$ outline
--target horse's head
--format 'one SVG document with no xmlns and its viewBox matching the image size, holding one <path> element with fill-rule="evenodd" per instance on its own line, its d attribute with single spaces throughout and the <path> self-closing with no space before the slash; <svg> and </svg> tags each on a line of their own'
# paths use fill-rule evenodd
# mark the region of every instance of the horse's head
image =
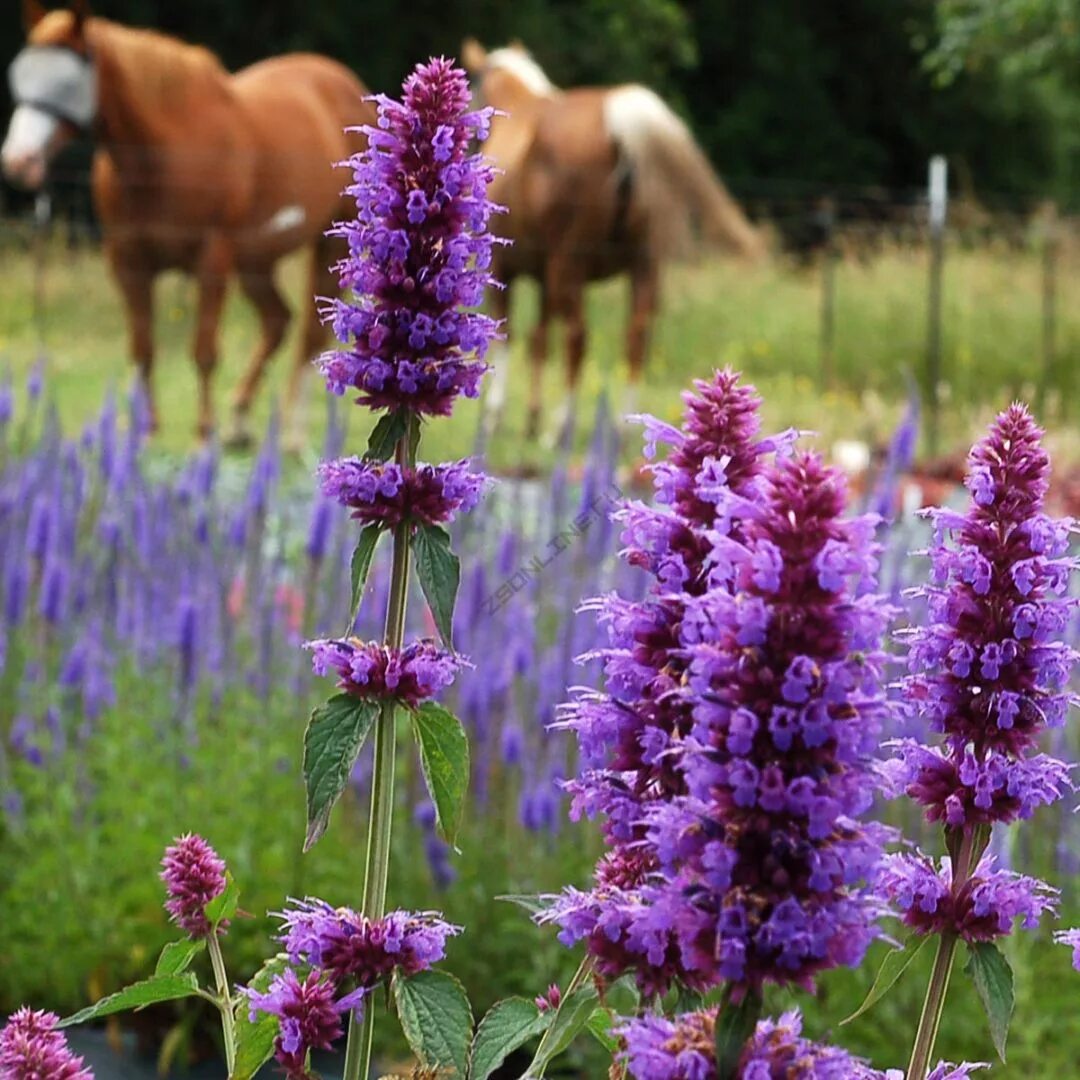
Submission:
<svg viewBox="0 0 1080 1080">
<path fill-rule="evenodd" d="M 475 38 L 468 38 L 463 43 L 461 53 L 462 63 L 470 75 L 476 95 L 482 103 L 510 113 L 531 100 L 550 97 L 558 93 L 556 88 L 524 45 L 517 41 L 503 47 L 488 51 Z"/>
<path fill-rule="evenodd" d="M 48 165 L 62 147 L 80 131 L 89 129 L 98 111 L 97 70 L 86 37 L 87 2 L 76 0 L 71 8 L 46 12 L 38 0 L 24 0 L 24 19 L 27 31 L 27 44 L 10 65 L 8 77 L 15 108 L 0 153 L 0 166 L 9 180 L 31 190 L 39 188 L 44 182 Z"/>
</svg>

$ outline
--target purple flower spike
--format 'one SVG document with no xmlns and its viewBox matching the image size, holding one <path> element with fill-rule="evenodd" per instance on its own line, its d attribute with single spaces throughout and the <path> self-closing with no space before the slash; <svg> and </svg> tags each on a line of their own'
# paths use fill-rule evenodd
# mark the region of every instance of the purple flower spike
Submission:
<svg viewBox="0 0 1080 1080">
<path fill-rule="evenodd" d="M 353 517 L 364 524 L 377 523 L 387 528 L 393 528 L 403 521 L 429 525 L 445 525 L 459 512 L 467 512 L 475 507 L 490 481 L 485 475 L 471 472 L 466 461 L 436 465 L 419 464 L 414 468 L 405 468 L 393 463 L 380 463 L 356 457 L 322 463 L 319 472 L 323 495 L 353 509 Z"/>
<path fill-rule="evenodd" d="M 498 209 L 486 197 L 495 168 L 479 154 L 469 152 L 473 140 L 486 138 L 492 110 L 468 112 L 470 93 L 466 74 L 442 58 L 418 66 L 406 82 L 401 103 L 378 95 L 378 127 L 365 128 L 369 148 L 349 161 L 355 181 L 346 191 L 357 200 L 358 217 L 334 230 L 349 243 L 349 255 L 336 268 L 342 290 L 361 299 L 325 301 L 323 315 L 344 347 L 323 356 L 318 363 L 332 392 L 359 391 L 358 403 L 375 408 L 406 408 L 429 415 L 448 415 L 458 395 L 476 397 L 486 367 L 482 358 L 499 329 L 494 319 L 473 310 L 493 282 L 489 271 L 494 240 L 488 232 L 489 216 Z"/>
<path fill-rule="evenodd" d="M 336 984 L 348 979 L 367 991 L 398 969 L 407 976 L 426 970 L 444 958 L 447 939 L 461 932 L 461 928 L 448 923 L 434 913 L 392 912 L 380 919 L 372 920 L 348 908 L 333 908 L 322 900 L 293 901 L 293 907 L 281 913 L 284 932 L 281 939 L 293 963 L 304 963 L 327 973 Z"/>
<path fill-rule="evenodd" d="M 56 1027 L 59 1019 L 54 1013 L 32 1010 L 24 1006 L 11 1015 L 0 1033 L 0 1076 L 5 1080 L 93 1080 L 93 1073 L 84 1066 L 84 1061 L 69 1049 L 65 1036 Z"/>
<path fill-rule="evenodd" d="M 290 968 L 272 981 L 267 992 L 261 993 L 250 988 L 244 990 L 250 1004 L 250 1018 L 254 1022 L 260 1013 L 280 1017 L 280 1032 L 275 1041 L 275 1059 L 284 1069 L 287 1080 L 312 1080 L 314 1075 L 306 1067 L 308 1052 L 313 1049 L 329 1050 L 343 1032 L 342 1015 L 361 1007 L 366 991 L 361 989 L 338 999 L 335 986 L 318 971 L 311 971 L 303 981 Z"/>
<path fill-rule="evenodd" d="M 194 939 L 209 937 L 211 928 L 204 911 L 207 904 L 226 889 L 225 863 L 202 837 L 191 833 L 181 837 L 166 849 L 162 862 L 163 869 L 160 876 L 167 888 L 168 896 L 165 907 L 173 921 Z M 221 929 L 228 925 L 223 921 Z"/>
<path fill-rule="evenodd" d="M 761 1020 L 747 1043 L 737 1071 L 741 1080 L 779 1080 L 785 1078 L 804 1080 L 903 1080 L 900 1071 L 881 1072 L 839 1048 L 813 1042 L 803 1037 L 801 1016 L 794 1010 L 782 1015 L 778 1021 Z M 716 1010 L 707 1010 L 678 1016 L 671 1020 L 653 1014 L 628 1022 L 619 1032 L 625 1044 L 622 1058 L 634 1080 L 716 1080 L 715 1035 Z"/>
<path fill-rule="evenodd" d="M 399 649 L 393 649 L 381 643 L 365 642 L 355 638 L 345 639 L 322 639 L 308 642 L 306 647 L 312 651 L 313 669 L 318 676 L 337 675 L 339 688 L 355 697 L 379 700 L 393 699 L 411 708 L 431 699 L 451 684 L 456 674 L 468 661 L 441 649 L 428 639 L 412 642 Z"/>
</svg>

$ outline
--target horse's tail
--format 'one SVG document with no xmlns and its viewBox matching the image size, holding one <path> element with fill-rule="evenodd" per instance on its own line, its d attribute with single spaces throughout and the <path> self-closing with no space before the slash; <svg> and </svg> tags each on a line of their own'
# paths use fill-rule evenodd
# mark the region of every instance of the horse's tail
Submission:
<svg viewBox="0 0 1080 1080">
<path fill-rule="evenodd" d="M 641 85 L 627 85 L 610 91 L 604 101 L 604 117 L 606 129 L 620 151 L 620 167 L 630 172 L 635 204 L 644 216 L 651 239 L 662 251 L 686 250 L 693 237 L 695 224 L 707 241 L 756 260 L 765 253 L 765 243 L 712 168 L 685 124 L 654 92 Z"/>
</svg>

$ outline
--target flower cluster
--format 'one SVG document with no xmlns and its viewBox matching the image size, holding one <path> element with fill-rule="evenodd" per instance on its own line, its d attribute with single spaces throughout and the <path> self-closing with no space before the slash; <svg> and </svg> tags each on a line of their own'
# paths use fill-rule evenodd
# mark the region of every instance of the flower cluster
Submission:
<svg viewBox="0 0 1080 1080">
<path fill-rule="evenodd" d="M 464 659 L 440 648 L 428 639 L 414 641 L 398 649 L 379 643 L 349 639 L 320 639 L 308 643 L 315 673 L 319 675 L 338 675 L 338 687 L 355 697 L 379 700 L 393 699 L 412 709 L 433 697 L 452 683 L 456 674 L 465 663 Z"/>
<path fill-rule="evenodd" d="M 426 970 L 443 958 L 447 939 L 461 931 L 433 913 L 392 912 L 380 919 L 369 919 L 348 908 L 334 908 L 322 900 L 308 898 L 282 913 L 283 929 L 281 940 L 292 966 L 272 980 L 267 990 L 245 989 L 253 1022 L 260 1013 L 278 1017 L 281 1025 L 275 1043 L 275 1057 L 291 1080 L 310 1080 L 306 1064 L 310 1049 L 327 1049 L 342 1032 L 342 1016 L 360 1012 L 369 993 L 396 970 L 407 976 Z M 302 978 L 297 968 L 308 970 Z"/>
<path fill-rule="evenodd" d="M 1061 798 L 1072 786 L 1067 765 L 1035 749 L 1044 728 L 1062 725 L 1072 698 L 1067 685 L 1077 654 L 1060 640 L 1075 602 L 1066 596 L 1074 560 L 1067 556 L 1072 522 L 1051 519 L 1043 512 L 1049 477 L 1049 458 L 1041 443 L 1042 434 L 1026 408 L 1017 403 L 998 416 L 986 437 L 971 450 L 965 483 L 972 497 L 966 513 L 932 509 L 935 538 L 930 550 L 931 584 L 914 592 L 928 601 L 927 624 L 910 630 L 904 699 L 943 741 L 930 747 L 911 739 L 899 741 L 890 768 L 894 794 L 905 793 L 924 807 L 926 816 L 966 838 L 976 860 L 974 829 L 1011 822 Z M 987 940 L 1010 932 L 1015 916 L 1031 927 L 1041 912 L 1053 908 L 1052 892 L 1037 880 L 996 869 L 984 859 L 973 872 L 964 867 L 954 879 L 953 870 L 912 854 L 895 857 L 884 883 L 910 925 L 929 933 L 955 932 L 968 940 Z"/>
<path fill-rule="evenodd" d="M 802 1036 L 802 1017 L 793 1009 L 776 1020 L 761 1020 L 743 1050 L 737 1075 L 743 1080 L 903 1080 L 900 1070 L 879 1071 L 839 1048 L 814 1042 Z M 653 1014 L 626 1023 L 619 1032 L 625 1045 L 621 1056 L 634 1080 L 715 1080 L 715 1009 L 685 1014 L 669 1019 Z M 985 1065 L 940 1063 L 929 1075 L 928 1080 L 962 1080 Z"/>
<path fill-rule="evenodd" d="M 612 598 L 597 605 L 612 628 L 613 647 L 603 653 L 610 694 L 584 696 L 565 713 L 564 725 L 576 729 L 589 770 L 573 784 L 579 809 L 604 811 L 611 853 L 598 868 L 596 886 L 586 893 L 568 889 L 542 918 L 560 923 L 564 943 L 585 938 L 599 971 L 610 978 L 632 967 L 644 993 L 663 992 L 674 979 L 703 990 L 726 979 L 756 992 L 765 981 L 806 984 L 821 967 L 858 963 L 874 935 L 878 905 L 866 885 L 880 858 L 884 829 L 858 821 L 869 807 L 875 784 L 869 765 L 886 705 L 881 686 L 881 638 L 889 609 L 871 591 L 876 564 L 873 518 L 846 519 L 842 479 L 812 455 L 782 455 L 770 463 L 763 455 L 785 447 L 786 439 L 757 441 L 756 397 L 725 371 L 688 401 L 686 434 L 651 421 L 648 440 L 674 443 L 673 457 L 656 468 L 660 496 L 674 508 L 669 514 L 632 507 L 625 513 L 630 556 L 658 577 L 657 589 L 640 605 Z"/>
<path fill-rule="evenodd" d="M 194 939 L 206 938 L 210 933 L 211 927 L 205 913 L 206 905 L 226 889 L 225 863 L 202 837 L 190 833 L 179 838 L 166 849 L 162 862 L 161 880 L 165 883 L 168 895 L 165 907 L 174 922 Z M 219 931 L 228 926 L 224 919 L 219 926 Z"/>
<path fill-rule="evenodd" d="M 1056 911 L 1057 892 L 1037 879 L 997 869 L 993 856 L 986 856 L 957 889 L 953 890 L 951 864 L 945 859 L 939 868 L 924 857 L 906 854 L 888 855 L 881 877 L 881 885 L 903 914 L 903 921 L 922 934 L 955 933 L 967 943 L 987 941 L 1009 934 L 1016 919 L 1021 918 L 1025 928 L 1034 928 L 1043 913 Z"/>
<path fill-rule="evenodd" d="M 497 208 L 486 197 L 494 166 L 469 148 L 474 140 L 487 137 L 492 110 L 468 111 L 470 91 L 465 73 L 446 60 L 436 59 L 418 67 L 406 81 L 401 103 L 378 95 L 378 126 L 364 126 L 369 146 L 350 160 L 354 181 L 346 191 L 357 200 L 358 218 L 335 228 L 349 245 L 349 254 L 336 268 L 342 290 L 356 294 L 353 299 L 326 300 L 324 314 L 344 347 L 321 357 L 320 366 L 332 392 L 359 391 L 358 402 L 375 408 L 404 408 L 430 415 L 448 415 L 457 395 L 476 396 L 486 367 L 482 357 L 499 328 L 491 318 L 473 310 L 487 286 L 495 284 L 489 273 L 494 240 L 487 231 L 489 218 Z"/>
<path fill-rule="evenodd" d="M 1055 933 L 1054 938 L 1055 942 L 1061 944 L 1073 948 L 1072 963 L 1074 968 L 1080 972 L 1080 929 L 1068 929 L 1070 930 L 1060 931 Z"/>
<path fill-rule="evenodd" d="M 435 465 L 419 464 L 414 467 L 403 467 L 394 463 L 381 463 L 358 457 L 349 457 L 323 463 L 319 471 L 322 490 L 325 496 L 353 510 L 352 517 L 364 524 L 375 524 L 392 528 L 405 521 L 416 524 L 439 525 L 448 523 L 456 513 L 469 511 L 475 507 L 489 482 L 488 477 L 470 471 L 467 461 Z"/>
<path fill-rule="evenodd" d="M 0 1033 L 0 1079 L 5 1080 L 93 1080 L 93 1073 L 84 1066 L 83 1060 L 71 1051 L 62 1032 L 57 1029 L 59 1018 L 50 1012 L 38 1011 L 23 1007 L 11 1015 Z"/>
</svg>

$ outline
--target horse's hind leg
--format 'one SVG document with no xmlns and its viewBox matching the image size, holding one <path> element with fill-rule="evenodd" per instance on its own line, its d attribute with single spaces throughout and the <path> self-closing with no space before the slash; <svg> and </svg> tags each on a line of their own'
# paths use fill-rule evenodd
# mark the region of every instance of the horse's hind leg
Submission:
<svg viewBox="0 0 1080 1080">
<path fill-rule="evenodd" d="M 584 284 L 576 279 L 564 280 L 561 289 L 559 309 L 565 321 L 566 385 L 564 397 L 556 414 L 557 420 L 549 438 L 559 445 L 569 446 L 575 426 L 581 370 L 585 354 L 587 341 L 584 305 Z"/>
<path fill-rule="evenodd" d="M 127 312 L 130 336 L 130 352 L 136 367 L 144 396 L 152 431 L 157 429 L 158 421 L 152 383 L 154 355 L 153 330 L 153 293 L 154 275 L 149 267 L 125 250 L 109 245 L 108 254 L 111 269 L 122 294 Z"/>
<path fill-rule="evenodd" d="M 319 316 L 315 301 L 309 299 L 299 343 L 293 366 L 290 372 L 282 408 L 286 445 L 292 450 L 300 450 L 304 446 L 306 434 L 306 419 L 303 396 L 305 376 L 313 361 L 324 348 L 329 333 Z M 333 266 L 336 244 L 324 239 L 314 245 L 310 257 L 308 297 L 335 296 L 339 290 Z"/>
<path fill-rule="evenodd" d="M 198 295 L 198 307 L 194 346 L 194 354 L 199 381 L 198 435 L 203 439 L 209 438 L 214 429 L 214 410 L 212 394 L 212 377 L 218 361 L 220 322 L 232 260 L 231 248 L 224 236 L 214 232 L 206 240 L 201 251 L 197 269 Z"/>
<path fill-rule="evenodd" d="M 275 283 L 272 265 L 257 267 L 242 267 L 239 272 L 240 286 L 245 295 L 256 309 L 260 322 L 260 337 L 244 374 L 234 393 L 232 409 L 232 429 L 228 442 L 233 448 L 243 448 L 250 445 L 252 436 L 248 428 L 250 408 L 270 358 L 280 345 L 286 333 L 290 319 L 290 311 Z"/>
<path fill-rule="evenodd" d="M 549 332 L 552 313 L 550 300 L 551 292 L 546 282 L 541 282 L 539 304 L 538 319 L 530 337 L 530 376 L 526 436 L 529 440 L 535 440 L 539 434 L 543 391 L 543 373 L 549 350 Z"/>
<path fill-rule="evenodd" d="M 631 269 L 631 293 L 627 340 L 629 379 L 624 402 L 625 413 L 635 413 L 639 406 L 637 398 L 641 379 L 648 353 L 658 297 L 658 267 L 654 260 L 644 258 Z"/>
</svg>

